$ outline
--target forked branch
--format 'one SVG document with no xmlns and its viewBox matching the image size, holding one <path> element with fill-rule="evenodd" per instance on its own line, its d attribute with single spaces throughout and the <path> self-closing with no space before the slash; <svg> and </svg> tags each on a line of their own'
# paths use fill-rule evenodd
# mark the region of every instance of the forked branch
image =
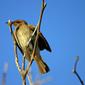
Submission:
<svg viewBox="0 0 85 85">
<path fill-rule="evenodd" d="M 73 70 L 73 72 L 77 77 L 81 84 L 82 85 L 84 85 L 84 82 L 83 81 L 79 75 L 76 69 L 77 69 L 77 65 L 79 60 L 79 56 L 77 56 L 76 59 L 74 66 L 72 72 Z"/>
</svg>

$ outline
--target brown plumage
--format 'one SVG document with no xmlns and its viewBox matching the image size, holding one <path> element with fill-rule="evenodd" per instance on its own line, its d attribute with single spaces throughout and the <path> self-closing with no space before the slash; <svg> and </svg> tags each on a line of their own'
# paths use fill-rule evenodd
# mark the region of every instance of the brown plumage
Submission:
<svg viewBox="0 0 85 85">
<path fill-rule="evenodd" d="M 25 52 L 26 59 L 30 61 L 32 52 L 33 50 L 35 38 L 35 36 L 34 36 L 29 44 L 29 46 L 27 46 L 27 41 L 28 43 L 29 39 L 35 28 L 35 26 L 27 24 L 27 22 L 23 20 L 16 20 L 11 23 L 13 24 L 16 29 L 17 27 L 17 31 L 14 31 L 14 35 L 17 42 L 17 45 L 20 50 L 22 53 L 23 55 Z M 43 36 L 41 32 L 40 31 L 39 36 L 37 42 L 36 50 L 35 54 L 34 59 L 36 62 L 39 68 L 41 74 L 42 73 L 43 74 L 48 72 L 49 70 L 49 68 L 46 63 L 45 63 L 40 55 L 40 50 L 44 50 L 45 49 L 51 52 L 51 49 L 47 41 L 44 36 Z"/>
</svg>

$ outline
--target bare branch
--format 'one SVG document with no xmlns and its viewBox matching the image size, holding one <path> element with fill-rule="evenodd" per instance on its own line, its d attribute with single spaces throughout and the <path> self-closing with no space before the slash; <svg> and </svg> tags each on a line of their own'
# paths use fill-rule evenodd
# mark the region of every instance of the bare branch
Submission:
<svg viewBox="0 0 85 85">
<path fill-rule="evenodd" d="M 79 59 L 79 56 L 77 56 L 76 59 L 73 70 L 74 73 L 76 70 Z"/>
<path fill-rule="evenodd" d="M 42 18 L 46 5 L 45 1 L 43 0 L 42 0 L 43 2 L 42 1 L 42 6 L 40 14 L 40 16 L 37 26 L 35 28 L 34 32 L 33 32 L 31 37 L 28 42 L 28 45 L 26 46 L 28 46 L 30 42 L 36 31 L 37 31 L 37 33 L 34 44 L 34 48 L 32 54 L 31 59 L 28 66 L 26 70 L 26 73 L 30 72 L 29 71 L 29 69 L 33 61 L 33 58 L 35 54 L 36 47 L 38 36 L 40 29 Z"/>
<path fill-rule="evenodd" d="M 23 55 L 23 59 L 22 62 L 23 60 L 22 65 L 22 70 L 25 71 L 25 55 Z M 26 85 L 26 78 L 23 78 L 23 85 Z"/>
<path fill-rule="evenodd" d="M 25 74 L 23 70 L 24 68 L 24 66 L 25 62 L 24 64 L 25 60 L 23 56 L 23 58 L 22 69 L 21 69 L 19 64 L 18 61 L 18 59 L 17 48 L 16 43 L 17 43 L 12 29 L 11 23 L 10 19 L 8 23 L 9 25 L 10 30 L 14 43 L 14 48 L 15 60 L 16 65 L 20 74 L 21 74 L 23 82 L 23 85 L 26 85 L 26 83 L 25 79 L 23 75 Z"/>
<path fill-rule="evenodd" d="M 44 0 L 42 0 L 42 6 L 40 14 L 40 19 L 39 17 L 38 25 L 37 25 L 40 32 L 41 21 L 42 23 L 42 17 L 47 4 L 46 4 Z"/>
<path fill-rule="evenodd" d="M 32 81 L 32 76 L 30 71 L 27 76 L 29 83 L 29 85 L 34 85 Z"/>
<path fill-rule="evenodd" d="M 42 6 L 39 19 L 37 26 L 35 28 L 34 33 L 33 31 L 32 35 L 29 40 L 27 44 L 27 46 L 28 46 L 31 40 L 35 33 L 36 33 L 36 32 L 38 28 L 40 32 L 40 29 L 42 18 L 44 11 L 46 7 L 46 4 L 44 0 L 42 0 L 43 2 L 42 1 Z"/>
<path fill-rule="evenodd" d="M 14 35 L 11 24 L 11 21 L 9 19 L 8 23 L 10 30 L 13 40 L 14 44 L 14 50 L 15 58 L 15 62 L 19 72 L 21 72 L 21 69 L 19 64 L 18 61 L 17 49 L 15 36 Z"/>
<path fill-rule="evenodd" d="M 19 72 L 21 73 L 21 69 L 19 63 L 18 64 L 18 59 L 17 48 L 16 44 L 14 44 L 14 50 L 15 58 L 15 62 Z"/>
<path fill-rule="evenodd" d="M 23 57 L 22 68 L 21 70 L 20 66 L 18 62 L 18 58 L 17 49 L 16 43 L 14 43 L 14 48 L 15 60 L 16 65 L 20 74 L 21 74 L 23 82 L 21 83 L 24 85 L 26 85 L 26 81 L 24 76 L 25 72 L 24 73 L 25 65 L 25 57 Z M 14 42 L 15 42 L 15 41 L 14 40 Z"/>
<path fill-rule="evenodd" d="M 77 56 L 76 59 L 72 72 L 76 75 L 81 84 L 82 85 L 84 85 L 84 82 L 83 81 L 77 72 L 76 68 L 77 70 L 77 65 L 79 60 L 79 56 Z"/>
</svg>

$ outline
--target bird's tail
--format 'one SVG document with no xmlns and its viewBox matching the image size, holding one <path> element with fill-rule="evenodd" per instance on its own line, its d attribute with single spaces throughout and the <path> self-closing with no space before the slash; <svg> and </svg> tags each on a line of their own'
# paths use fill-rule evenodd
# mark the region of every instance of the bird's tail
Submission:
<svg viewBox="0 0 85 85">
<path fill-rule="evenodd" d="M 38 66 L 39 70 L 41 74 L 45 74 L 45 73 L 49 72 L 49 68 L 46 63 L 45 63 L 41 57 L 42 56 L 39 57 L 35 56 L 35 60 Z"/>
</svg>

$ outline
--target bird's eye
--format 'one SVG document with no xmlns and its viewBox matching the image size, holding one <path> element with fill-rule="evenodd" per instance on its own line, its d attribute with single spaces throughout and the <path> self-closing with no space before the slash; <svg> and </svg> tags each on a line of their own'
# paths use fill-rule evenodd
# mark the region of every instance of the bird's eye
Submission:
<svg viewBox="0 0 85 85">
<path fill-rule="evenodd" d="M 17 23 L 20 23 L 18 20 Z"/>
</svg>

